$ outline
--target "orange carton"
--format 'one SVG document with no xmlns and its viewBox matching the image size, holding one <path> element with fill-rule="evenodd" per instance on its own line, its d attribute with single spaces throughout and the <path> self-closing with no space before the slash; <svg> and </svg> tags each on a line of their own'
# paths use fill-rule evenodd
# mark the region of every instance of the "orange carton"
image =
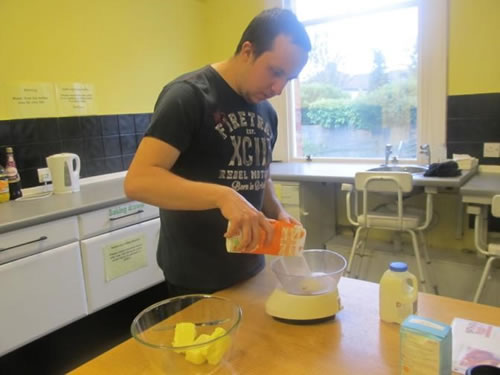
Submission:
<svg viewBox="0 0 500 375">
<path fill-rule="evenodd" d="M 295 224 L 282 221 L 269 220 L 274 228 L 273 237 L 270 244 L 266 246 L 264 245 L 265 237 L 265 233 L 262 229 L 258 245 L 253 250 L 243 253 L 276 255 L 283 256 L 298 255 L 304 248 L 306 232 L 302 225 Z M 226 239 L 226 248 L 229 253 L 238 253 L 237 248 L 240 242 L 240 235 Z"/>
</svg>

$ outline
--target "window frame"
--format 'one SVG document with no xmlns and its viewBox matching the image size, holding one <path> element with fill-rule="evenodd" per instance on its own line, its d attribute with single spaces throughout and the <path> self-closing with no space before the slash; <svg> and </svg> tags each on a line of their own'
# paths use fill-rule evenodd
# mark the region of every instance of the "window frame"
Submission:
<svg viewBox="0 0 500 375">
<path fill-rule="evenodd" d="M 418 42 L 418 68 L 417 145 L 429 144 L 431 149 L 431 162 L 442 161 L 446 159 L 446 124 L 448 36 L 448 20 L 449 0 L 418 0 L 419 23 Z M 295 162 L 304 161 L 306 158 L 293 156 L 296 144 L 295 131 L 295 120 L 294 89 L 297 79 L 289 83 L 281 95 L 270 100 L 278 114 L 278 137 L 273 154 L 273 160 L 287 162 Z M 327 162 L 378 163 L 383 162 L 382 158 L 343 158 L 315 157 L 312 161 Z M 401 162 L 416 163 L 427 163 L 425 157 L 417 151 L 417 159 L 402 159 Z M 267 6 L 289 6 L 290 1 L 267 0 Z"/>
</svg>

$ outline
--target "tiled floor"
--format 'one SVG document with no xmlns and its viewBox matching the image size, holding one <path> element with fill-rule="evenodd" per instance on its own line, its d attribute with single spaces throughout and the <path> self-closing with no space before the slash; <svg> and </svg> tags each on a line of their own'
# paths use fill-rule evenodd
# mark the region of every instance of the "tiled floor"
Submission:
<svg viewBox="0 0 500 375">
<path fill-rule="evenodd" d="M 0 375 L 55 375 L 64 374 L 95 357 L 130 337 L 130 325 L 135 316 L 144 308 L 167 297 L 166 286 L 162 283 L 116 304 L 88 316 L 76 322 L 8 354 L 0 358 Z"/>
</svg>

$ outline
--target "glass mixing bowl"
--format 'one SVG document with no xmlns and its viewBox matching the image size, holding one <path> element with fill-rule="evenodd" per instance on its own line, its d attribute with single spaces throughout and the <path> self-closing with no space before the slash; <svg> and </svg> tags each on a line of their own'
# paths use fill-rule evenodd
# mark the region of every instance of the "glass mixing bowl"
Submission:
<svg viewBox="0 0 500 375">
<path fill-rule="evenodd" d="M 229 361 L 231 350 L 234 346 L 236 335 L 242 316 L 242 310 L 238 305 L 225 298 L 216 296 L 196 294 L 171 298 L 157 303 L 140 312 L 133 321 L 131 327 L 132 336 L 140 345 L 153 367 L 163 373 L 190 375 L 212 374 L 224 368 L 230 368 Z M 195 331 L 194 338 L 204 335 L 202 340 L 186 344 L 185 337 L 179 341 L 179 337 Z M 174 337 L 177 343 L 174 347 Z M 187 322 L 190 329 L 186 329 Z"/>
<path fill-rule="evenodd" d="M 295 256 L 283 256 L 273 261 L 271 267 L 284 290 L 288 293 L 298 295 L 315 295 L 327 293 L 335 290 L 342 274 L 347 265 L 346 259 L 341 255 L 331 250 L 315 249 L 301 251 L 301 255 Z"/>
</svg>

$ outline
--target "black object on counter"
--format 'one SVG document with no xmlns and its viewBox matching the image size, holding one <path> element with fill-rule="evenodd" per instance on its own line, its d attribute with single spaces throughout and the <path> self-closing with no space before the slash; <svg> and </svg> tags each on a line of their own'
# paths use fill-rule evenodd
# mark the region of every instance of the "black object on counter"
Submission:
<svg viewBox="0 0 500 375">
<path fill-rule="evenodd" d="M 461 171 L 458 167 L 458 164 L 454 161 L 446 161 L 448 162 L 436 163 L 432 163 L 424 174 L 424 176 L 429 177 L 455 177 L 461 175 Z"/>
<path fill-rule="evenodd" d="M 500 368 L 490 365 L 477 365 L 466 370 L 465 375 L 500 375 Z"/>
</svg>

